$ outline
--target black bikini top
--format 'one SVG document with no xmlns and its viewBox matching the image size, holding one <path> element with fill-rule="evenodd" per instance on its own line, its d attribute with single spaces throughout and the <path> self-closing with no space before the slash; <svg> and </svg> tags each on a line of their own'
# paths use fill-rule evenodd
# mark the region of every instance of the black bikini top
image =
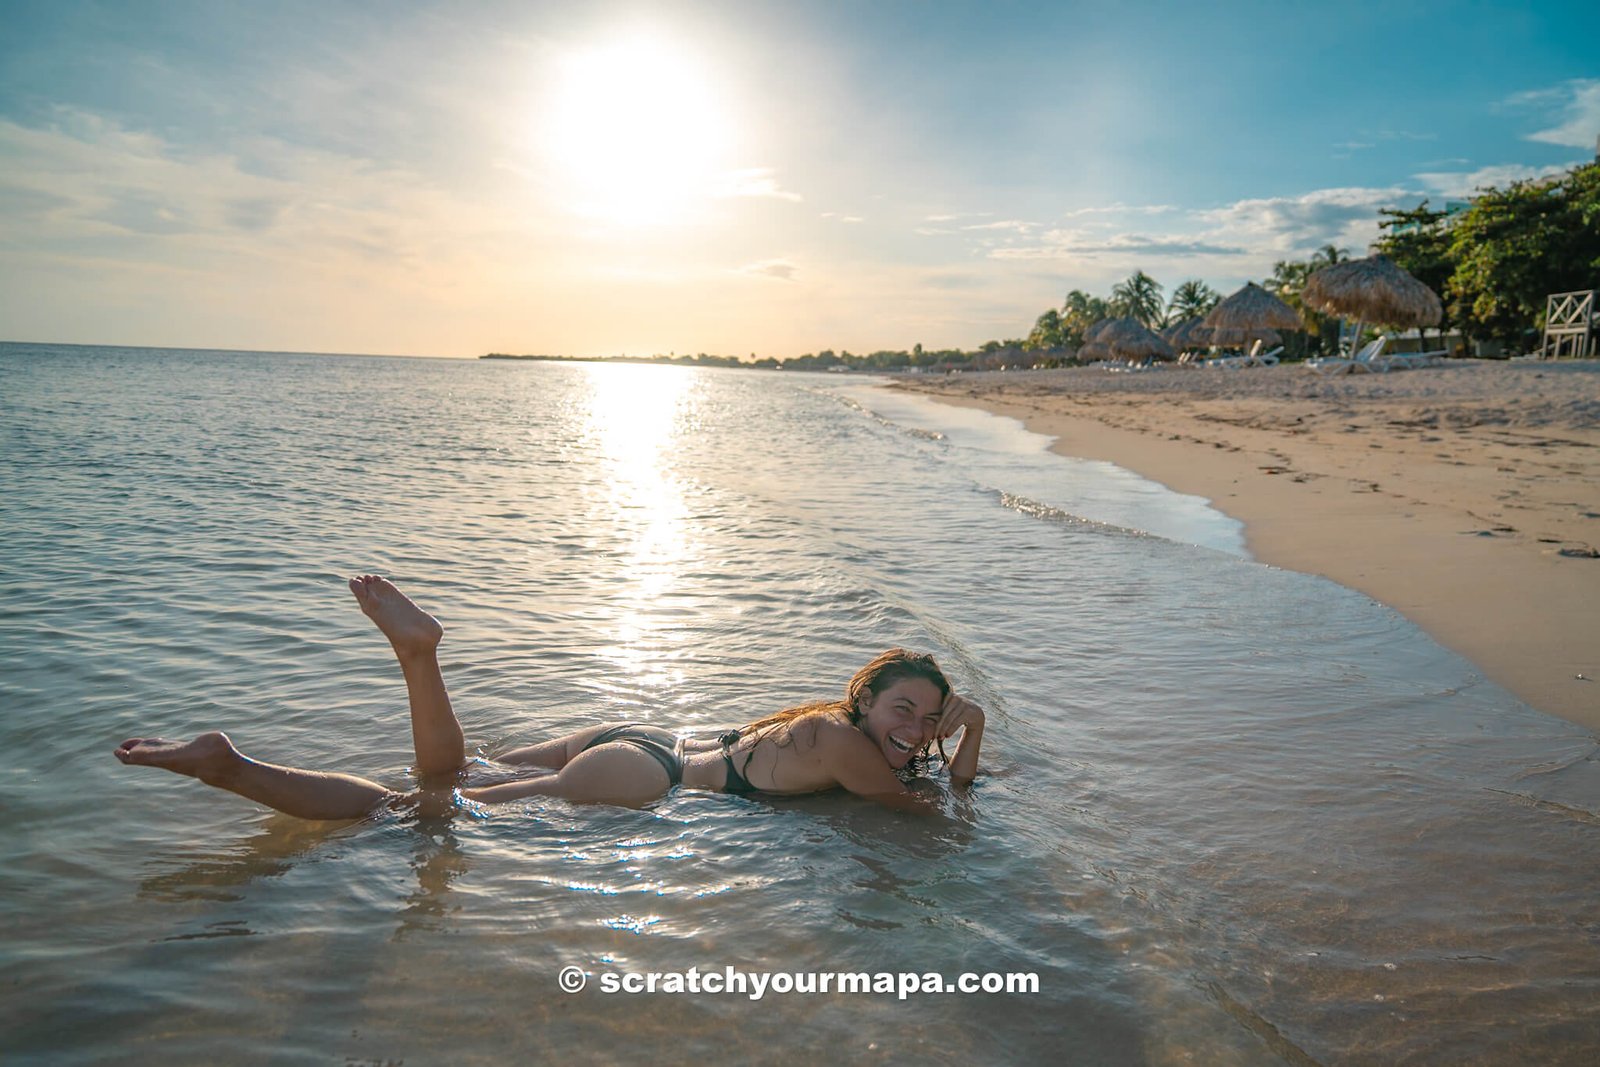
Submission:
<svg viewBox="0 0 1600 1067">
<path fill-rule="evenodd" d="M 718 740 L 723 745 L 723 755 L 726 771 L 725 783 L 723 788 L 724 792 L 736 794 L 748 794 L 758 791 L 735 766 L 731 756 L 732 748 L 743 736 L 740 730 L 730 730 L 719 736 Z M 746 770 L 754 752 L 746 755 L 745 766 Z"/>
</svg>

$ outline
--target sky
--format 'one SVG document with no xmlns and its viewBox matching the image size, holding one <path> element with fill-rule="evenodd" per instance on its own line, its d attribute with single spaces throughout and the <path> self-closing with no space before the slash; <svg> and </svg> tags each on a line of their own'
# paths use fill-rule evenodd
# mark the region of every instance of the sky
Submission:
<svg viewBox="0 0 1600 1067">
<path fill-rule="evenodd" d="M 965 347 L 1026 334 L 1037 315 L 1075 288 L 1101 295 L 1137 269 L 1171 289 L 1195 277 L 1226 293 L 1328 243 L 1362 255 L 1377 232 L 1378 209 L 1466 198 L 1475 188 L 1559 172 L 1595 157 L 1600 118 L 1600 8 L 1591 3 L 1209 3 L 679 2 L 88 2 L 0 0 L 0 340 L 454 356 L 494 351 L 588 356 L 676 352 L 789 357 L 812 351 Z"/>
</svg>

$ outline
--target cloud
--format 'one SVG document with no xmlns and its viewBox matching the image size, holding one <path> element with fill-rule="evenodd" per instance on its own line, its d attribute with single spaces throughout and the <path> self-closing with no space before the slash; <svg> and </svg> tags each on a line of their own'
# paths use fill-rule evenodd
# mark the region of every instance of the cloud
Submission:
<svg viewBox="0 0 1600 1067">
<path fill-rule="evenodd" d="M 250 139 L 227 152 L 198 153 L 81 110 L 58 108 L 45 126 L 26 126 L 0 118 L 0 160 L 6 161 L 0 185 L 0 245 L 26 262 L 50 262 L 94 276 L 108 305 L 134 301 L 118 293 L 145 293 L 150 278 L 167 271 L 187 277 L 204 292 L 239 290 L 245 277 L 292 293 L 310 304 L 349 284 L 373 300 L 435 298 L 467 276 L 526 277 L 506 263 L 524 263 L 540 238 L 531 219 L 516 223 L 492 211 L 470 190 L 451 195 L 411 172 L 379 166 L 372 161 L 265 138 Z M 252 173 L 241 160 L 253 154 L 270 155 L 277 161 L 272 175 Z"/>
<path fill-rule="evenodd" d="M 1038 224 L 1028 222 L 1020 220 L 1002 220 L 991 222 L 966 225 L 959 228 L 965 231 L 1008 231 L 1020 234 L 1028 233 L 1038 228 Z"/>
<path fill-rule="evenodd" d="M 1547 112 L 1546 122 L 1554 118 L 1557 124 L 1526 135 L 1527 140 L 1574 148 L 1593 148 L 1600 133 L 1600 79 L 1574 79 L 1550 89 L 1518 94 L 1506 102 L 1513 107 L 1524 107 Z"/>
<path fill-rule="evenodd" d="M 222 216 L 229 225 L 240 230 L 255 232 L 270 230 L 279 220 L 287 206 L 287 199 L 257 196 L 228 199 L 222 202 Z"/>
<path fill-rule="evenodd" d="M 1106 255 L 1184 257 L 1206 255 L 1239 255 L 1247 251 L 1240 246 L 1215 243 L 1207 239 L 1178 235 L 1123 234 L 1108 238 L 1102 235 L 1068 230 L 1054 230 L 1044 235 L 1044 243 L 1032 246 L 1014 246 L 993 250 L 989 256 L 996 259 L 1065 259 Z"/>
<path fill-rule="evenodd" d="M 1111 228 L 1098 209 L 1089 209 L 1081 226 L 1056 228 L 1039 235 L 1025 235 L 984 252 L 988 259 L 1015 262 L 1075 261 L 1079 274 L 1094 274 L 1096 262 L 1109 270 L 1135 264 L 1155 274 L 1193 272 L 1196 260 L 1206 260 L 1205 270 L 1231 273 L 1240 278 L 1267 274 L 1276 260 L 1302 258 L 1326 244 L 1363 251 L 1378 234 L 1379 208 L 1413 204 L 1424 195 L 1397 187 L 1371 188 L 1317 189 L 1295 196 L 1244 199 L 1211 209 L 1186 211 L 1155 204 L 1145 209 L 1146 214 L 1172 215 L 1159 232 Z"/>
<path fill-rule="evenodd" d="M 158 191 L 146 191 L 135 189 L 115 190 L 108 203 L 88 213 L 88 217 L 129 233 L 151 235 L 175 235 L 195 232 L 199 227 L 181 198 Z"/>
<path fill-rule="evenodd" d="M 938 214 L 925 216 L 924 221 L 929 222 L 950 222 L 972 218 L 989 218 L 993 216 L 994 212 L 977 212 L 975 213 L 960 213 Z"/>
<path fill-rule="evenodd" d="M 858 224 L 864 222 L 864 218 L 859 216 L 845 215 L 834 212 L 824 212 L 819 215 L 820 218 L 827 219 L 849 224 Z"/>
<path fill-rule="evenodd" d="M 1378 209 L 1421 197 L 1400 187 L 1342 187 L 1316 190 L 1298 196 L 1245 199 L 1220 208 L 1191 213 L 1193 218 L 1209 227 L 1216 237 L 1260 253 L 1298 254 L 1328 243 L 1363 247 L 1377 235 Z"/>
<path fill-rule="evenodd" d="M 1563 173 L 1570 169 L 1569 164 L 1556 164 L 1539 167 L 1517 164 L 1503 164 L 1484 167 L 1468 172 L 1452 171 L 1419 173 L 1413 177 L 1435 195 L 1463 199 L 1470 197 L 1483 187 L 1504 187 L 1514 182 L 1549 177 Z"/>
<path fill-rule="evenodd" d="M 797 265 L 787 260 L 781 259 L 770 259 L 749 264 L 739 268 L 737 273 L 758 277 L 765 277 L 783 281 L 793 281 L 798 270 Z"/>
<path fill-rule="evenodd" d="M 925 272 L 920 277 L 920 284 L 932 288 L 953 291 L 980 289 L 990 284 L 991 280 L 981 275 L 966 272 L 942 270 Z"/>
<path fill-rule="evenodd" d="M 781 188 L 771 168 L 750 168 L 724 174 L 719 181 L 716 195 L 727 198 L 768 198 L 799 202 L 804 199 L 801 195 Z"/>
<path fill-rule="evenodd" d="M 1162 204 L 1152 205 L 1128 205 L 1118 202 L 1109 205 L 1076 209 L 1063 214 L 1063 218 L 1076 218 L 1089 215 L 1112 214 L 1152 215 L 1169 213 L 1178 210 L 1175 205 Z"/>
</svg>

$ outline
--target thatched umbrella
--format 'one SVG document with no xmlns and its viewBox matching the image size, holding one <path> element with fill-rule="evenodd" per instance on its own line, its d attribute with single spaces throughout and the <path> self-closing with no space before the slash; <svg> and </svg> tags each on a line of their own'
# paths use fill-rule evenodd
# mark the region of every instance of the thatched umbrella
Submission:
<svg viewBox="0 0 1600 1067">
<path fill-rule="evenodd" d="M 1312 308 L 1342 317 L 1351 317 L 1401 328 L 1437 325 L 1442 318 L 1442 303 L 1432 289 L 1381 254 L 1364 259 L 1343 262 L 1325 267 L 1310 275 L 1303 291 L 1303 301 Z"/>
<path fill-rule="evenodd" d="M 1112 354 L 1106 346 L 1096 341 L 1086 341 L 1077 351 L 1076 358 L 1081 362 L 1088 362 L 1104 360 L 1112 358 Z"/>
<path fill-rule="evenodd" d="M 1160 336 L 1175 348 L 1179 348 L 1188 330 L 1199 323 L 1199 318 L 1191 318 L 1170 324 L 1159 331 Z"/>
<path fill-rule="evenodd" d="M 1322 268 L 1309 276 L 1302 295 L 1303 302 L 1313 309 L 1356 320 L 1357 340 L 1365 320 L 1401 328 L 1420 327 L 1439 324 L 1443 311 L 1441 301 L 1433 290 L 1383 255 L 1379 254 L 1364 259 L 1347 261 Z"/>
<path fill-rule="evenodd" d="M 1133 318 L 1129 317 L 1112 320 L 1101 328 L 1095 335 L 1095 342 L 1106 347 L 1118 358 L 1130 360 L 1141 360 L 1149 358 L 1171 359 L 1176 357 L 1173 347 L 1155 333 Z"/>
<path fill-rule="evenodd" d="M 1210 344 L 1210 331 L 1205 328 L 1200 317 L 1195 317 L 1183 321 L 1167 328 L 1161 332 L 1161 336 L 1176 350 L 1180 351 L 1189 348 L 1204 347 Z"/>
<path fill-rule="evenodd" d="M 1273 330 L 1299 330 L 1305 327 L 1292 307 L 1271 293 L 1252 282 L 1219 303 L 1203 320 L 1203 325 L 1211 329 L 1209 340 L 1212 345 L 1242 345 L 1253 339 L 1265 339 L 1265 334 Z"/>
<path fill-rule="evenodd" d="M 1097 321 L 1088 327 L 1084 332 L 1083 336 L 1085 342 L 1094 342 L 1100 340 L 1099 336 L 1100 332 L 1108 327 L 1118 320 L 1108 317 Z"/>
<path fill-rule="evenodd" d="M 1266 328 L 1217 327 L 1205 333 L 1207 343 L 1214 346 L 1231 347 L 1243 347 L 1257 340 L 1261 341 L 1263 345 L 1276 345 L 1281 343 L 1283 337 L 1276 329 Z"/>
</svg>

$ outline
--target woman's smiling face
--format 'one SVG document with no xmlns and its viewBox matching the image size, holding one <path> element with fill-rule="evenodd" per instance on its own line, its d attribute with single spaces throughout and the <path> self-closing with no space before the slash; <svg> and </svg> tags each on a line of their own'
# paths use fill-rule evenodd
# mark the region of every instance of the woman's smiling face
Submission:
<svg viewBox="0 0 1600 1067">
<path fill-rule="evenodd" d="M 862 695 L 859 704 L 862 731 L 879 746 L 890 766 L 896 769 L 904 767 L 914 754 L 933 739 L 943 704 L 943 695 L 934 682 L 921 678 L 905 678 L 875 694 L 869 692 Z"/>
</svg>

